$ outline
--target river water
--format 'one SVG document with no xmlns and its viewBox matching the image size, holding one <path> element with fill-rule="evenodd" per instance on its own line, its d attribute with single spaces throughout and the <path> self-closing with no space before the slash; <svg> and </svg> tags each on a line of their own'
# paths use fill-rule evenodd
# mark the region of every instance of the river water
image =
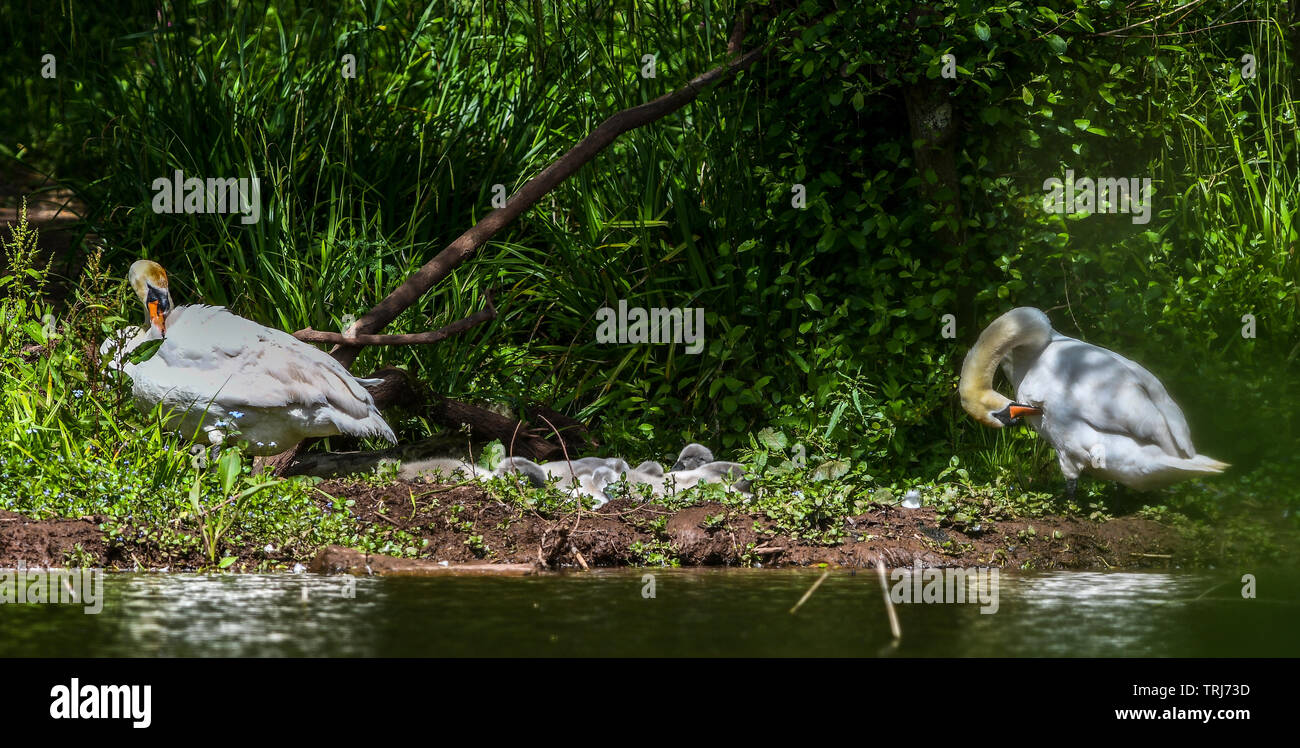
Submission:
<svg viewBox="0 0 1300 748">
<path fill-rule="evenodd" d="M 979 602 L 948 604 L 912 602 L 895 605 L 903 637 L 894 645 L 880 582 L 875 572 L 834 570 L 793 615 L 790 610 L 823 573 L 817 570 L 699 570 L 639 569 L 547 574 L 533 577 L 330 577 L 307 574 L 223 575 L 141 573 L 104 575 L 101 612 L 89 616 L 80 605 L 0 603 L 0 656 L 396 656 L 1190 656 L 1299 656 L 1300 571 L 1257 570 L 1254 599 L 1242 598 L 1241 571 L 998 573 L 995 611 Z"/>
</svg>

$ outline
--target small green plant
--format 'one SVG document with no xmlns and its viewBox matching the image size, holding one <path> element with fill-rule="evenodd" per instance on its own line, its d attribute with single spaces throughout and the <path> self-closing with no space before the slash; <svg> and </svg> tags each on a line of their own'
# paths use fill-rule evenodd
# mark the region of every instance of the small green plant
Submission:
<svg viewBox="0 0 1300 748">
<path fill-rule="evenodd" d="M 680 561 L 676 557 L 676 550 L 670 541 L 657 538 L 648 542 L 636 541 L 629 546 L 629 553 L 632 557 L 633 566 L 680 567 Z"/>
<path fill-rule="evenodd" d="M 483 558 L 487 556 L 491 553 L 491 549 L 485 541 L 484 535 L 471 535 L 463 542 L 474 554 L 476 557 Z"/>
<path fill-rule="evenodd" d="M 96 565 L 96 560 L 95 556 L 85 549 L 81 543 L 76 543 L 73 548 L 66 550 L 63 555 L 64 565 L 68 568 L 89 568 Z"/>
<path fill-rule="evenodd" d="M 251 476 L 245 476 L 246 469 L 243 463 L 243 452 L 237 449 L 224 450 L 216 464 L 216 484 L 219 488 L 215 501 L 206 505 L 201 502 L 205 484 L 205 470 L 197 467 L 189 495 L 189 501 L 199 526 L 199 534 L 203 541 L 209 563 L 216 564 L 223 537 L 242 516 L 246 500 L 277 483 L 277 481 L 260 481 Z M 234 557 L 222 558 L 220 568 L 225 568 L 235 561 Z"/>
</svg>

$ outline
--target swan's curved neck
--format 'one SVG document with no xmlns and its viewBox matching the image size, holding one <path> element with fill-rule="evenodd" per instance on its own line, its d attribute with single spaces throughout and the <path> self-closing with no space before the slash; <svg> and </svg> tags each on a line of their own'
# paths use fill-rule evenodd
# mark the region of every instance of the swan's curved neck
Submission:
<svg viewBox="0 0 1300 748">
<path fill-rule="evenodd" d="M 983 332 L 964 360 L 960 378 L 959 391 L 964 409 L 978 420 L 987 415 L 989 403 L 996 401 L 1004 404 L 1010 401 L 992 389 L 996 368 L 1013 349 L 1024 348 L 1034 356 L 1051 341 L 1053 331 L 1045 314 L 1039 310 L 1027 307 L 1020 307 L 1007 312 L 992 322 Z"/>
</svg>

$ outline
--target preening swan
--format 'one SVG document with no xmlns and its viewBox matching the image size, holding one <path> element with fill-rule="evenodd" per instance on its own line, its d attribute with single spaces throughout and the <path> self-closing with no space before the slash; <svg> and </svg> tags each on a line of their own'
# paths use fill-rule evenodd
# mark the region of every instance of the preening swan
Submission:
<svg viewBox="0 0 1300 748">
<path fill-rule="evenodd" d="M 1001 315 L 984 330 L 963 363 L 959 387 L 963 409 L 986 426 L 1000 428 L 1018 423 L 1022 418 L 1056 448 L 1069 499 L 1074 497 L 1078 477 L 1083 469 L 1138 490 L 1153 489 L 1196 476 L 1221 472 L 1229 465 L 1196 453 L 1184 415 L 1157 378 L 1139 365 L 1111 351 L 1054 332 L 1046 315 L 1036 308 L 1020 307 Z M 1016 402 L 995 391 L 991 385 L 999 363 L 1016 391 Z"/>
<path fill-rule="evenodd" d="M 169 428 L 187 436 L 202 435 L 212 444 L 222 443 L 235 430 L 254 455 L 274 455 L 290 448 L 305 438 L 343 434 L 397 440 L 364 387 L 336 359 L 280 330 L 269 328 L 235 315 L 223 307 L 196 305 L 173 307 L 164 269 L 154 261 L 140 260 L 132 264 L 128 279 L 149 315 L 143 328 L 124 330 L 106 340 L 99 350 L 110 366 L 132 377 L 135 404 L 147 413 L 160 403 Z M 146 341 L 163 340 L 151 358 L 137 364 L 127 361 L 129 354 Z"/>
</svg>

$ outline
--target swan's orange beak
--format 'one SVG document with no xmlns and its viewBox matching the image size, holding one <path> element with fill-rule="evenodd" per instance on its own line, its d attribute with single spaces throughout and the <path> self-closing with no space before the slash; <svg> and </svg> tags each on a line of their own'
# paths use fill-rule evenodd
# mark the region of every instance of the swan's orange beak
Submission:
<svg viewBox="0 0 1300 748">
<path fill-rule="evenodd" d="M 166 339 L 166 315 L 170 312 L 172 307 L 169 294 L 166 289 L 149 284 L 144 299 L 146 308 L 151 325 L 158 329 L 163 339 Z"/>
<path fill-rule="evenodd" d="M 1012 420 L 1028 415 L 1039 415 L 1042 413 L 1041 409 L 1034 407 L 1013 404 L 1009 406 L 1009 415 Z"/>
<path fill-rule="evenodd" d="M 166 333 L 166 321 L 163 306 L 161 302 L 156 300 L 150 300 L 147 304 L 148 313 L 151 324 L 157 327 L 164 338 Z"/>
</svg>

